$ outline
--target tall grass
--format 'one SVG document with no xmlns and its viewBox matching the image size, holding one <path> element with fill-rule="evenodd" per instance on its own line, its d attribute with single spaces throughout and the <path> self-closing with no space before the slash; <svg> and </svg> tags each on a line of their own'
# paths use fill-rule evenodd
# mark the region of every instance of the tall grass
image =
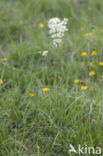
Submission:
<svg viewBox="0 0 103 156">
<path fill-rule="evenodd" d="M 102 118 L 103 110 L 102 102 L 103 104 L 103 66 L 99 66 L 99 62 L 103 62 L 103 43 L 102 39 L 103 33 L 102 23 L 103 5 L 103 1 L 94 1 L 86 0 L 88 1 L 74 0 L 51 0 L 53 1 L 45 0 L 21 0 L 15 1 L 9 0 L 1 0 L 0 3 L 0 79 L 4 81 L 0 86 L 0 156 L 24 156 L 28 155 L 41 156 L 69 156 L 69 144 L 73 144 L 77 148 L 78 144 L 96 147 L 98 146 L 103 147 L 103 138 L 102 140 L 103 132 L 103 116 Z M 61 19 L 68 17 L 69 21 L 67 26 L 69 30 L 64 37 L 62 46 L 57 48 L 53 47 L 48 31 L 47 22 L 51 17 L 57 17 Z M 37 51 L 43 51 L 48 50 L 48 56 L 44 57 Z M 85 37 L 84 34 L 88 33 L 92 32 L 92 37 Z M 95 50 L 97 52 L 97 56 L 91 56 L 91 52 Z M 80 56 L 83 51 L 88 52 L 86 57 Z M 42 88 L 50 88 L 50 92 L 43 92 Z M 89 72 L 93 70 L 96 74 L 93 76 L 89 76 Z M 89 64 L 90 62 L 94 62 L 95 66 L 90 68 Z M 87 86 L 88 90 L 81 90 L 81 86 Z M 41 23 L 45 24 L 43 28 L 38 25 Z M 1 59 L 5 57 L 7 58 L 6 63 Z M 74 80 L 79 79 L 79 83 L 75 84 Z M 31 98 L 30 93 L 34 94 Z"/>
</svg>

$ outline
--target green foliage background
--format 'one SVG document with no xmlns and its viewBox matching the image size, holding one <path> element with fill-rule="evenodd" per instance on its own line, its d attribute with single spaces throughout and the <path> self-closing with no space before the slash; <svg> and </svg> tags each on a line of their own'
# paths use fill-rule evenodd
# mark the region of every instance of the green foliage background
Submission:
<svg viewBox="0 0 103 156">
<path fill-rule="evenodd" d="M 103 110 L 103 80 L 102 76 L 103 68 L 98 66 L 99 61 L 103 62 L 103 38 L 102 40 L 103 32 L 103 0 L 1 0 L 0 3 L 0 79 L 2 79 L 4 83 L 0 87 L 0 156 L 26 156 L 30 155 L 39 156 L 68 156 L 69 144 L 73 144 L 77 148 L 78 144 L 92 146 L 94 147 L 99 146 L 103 149 L 103 116 L 102 118 Z M 62 46 L 57 48 L 52 46 L 52 42 L 48 33 L 47 22 L 51 17 L 58 17 L 61 19 L 66 18 L 70 19 L 67 26 L 69 30 L 65 35 Z M 87 91 L 81 91 L 81 83 L 77 84 L 74 84 L 74 79 L 78 79 L 82 80 L 83 84 L 88 86 Z M 49 53 L 46 57 L 41 56 L 37 51 L 43 51 L 48 49 Z M 84 34 L 92 31 L 93 37 L 88 41 L 84 35 Z M 96 70 L 96 75 L 89 78 L 88 73 L 92 70 Z M 98 55 L 95 57 L 91 57 L 90 54 L 92 50 L 96 50 Z M 45 93 L 41 92 L 44 87 L 49 87 L 51 92 Z M 81 57 L 81 52 L 85 51 L 88 53 L 88 57 Z M 91 61 L 95 62 L 95 67 L 93 68 L 87 64 Z M 3 56 L 7 58 L 7 62 L 2 61 Z M 41 23 L 45 24 L 43 28 L 38 25 Z M 29 96 L 30 93 L 34 93 L 34 97 Z M 24 24 L 19 24 L 21 19 Z M 84 31 L 82 30 L 84 26 Z"/>
</svg>

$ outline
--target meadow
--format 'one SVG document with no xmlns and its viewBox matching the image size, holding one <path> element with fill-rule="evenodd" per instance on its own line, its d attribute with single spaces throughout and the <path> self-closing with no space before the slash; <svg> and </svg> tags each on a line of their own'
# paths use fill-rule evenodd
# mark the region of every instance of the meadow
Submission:
<svg viewBox="0 0 103 156">
<path fill-rule="evenodd" d="M 87 145 L 89 147 L 101 147 L 103 150 L 103 1 L 101 0 L 16 0 L 0 0 L 0 156 L 64 156 L 79 155 L 77 154 L 69 153 L 69 145 L 71 144 L 77 149 L 79 143 L 83 146 Z M 62 45 L 55 47 L 52 42 L 52 38 L 50 36 L 48 25 L 48 21 L 55 16 L 61 20 L 65 18 L 69 20 L 68 21 L 66 26 L 68 30 L 64 34 L 62 41 Z"/>
</svg>

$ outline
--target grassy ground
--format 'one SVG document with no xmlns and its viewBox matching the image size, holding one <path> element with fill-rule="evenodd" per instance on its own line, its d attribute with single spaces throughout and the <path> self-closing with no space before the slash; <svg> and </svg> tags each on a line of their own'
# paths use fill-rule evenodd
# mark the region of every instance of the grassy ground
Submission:
<svg viewBox="0 0 103 156">
<path fill-rule="evenodd" d="M 78 144 L 92 146 L 94 147 L 99 146 L 103 149 L 103 71 L 103 66 L 99 66 L 99 62 L 103 62 L 103 38 L 102 40 L 103 32 L 103 8 L 102 10 L 103 1 L 93 0 L 28 0 L 1 0 L 0 3 L 0 77 L 1 81 L 0 90 L 0 156 L 26 156 L 30 155 L 37 156 L 68 156 L 69 144 L 73 144 L 77 148 Z M 62 46 L 57 48 L 53 47 L 47 27 L 47 21 L 53 17 L 58 17 L 61 19 L 66 18 L 70 19 L 67 26 L 69 30 L 65 35 Z M 45 58 L 37 51 L 43 51 L 48 50 L 48 54 Z M 91 51 L 97 51 L 97 56 L 91 56 Z M 89 76 L 89 71 L 95 71 L 95 76 Z M 41 91 L 45 87 L 50 89 L 50 91 L 46 92 Z M 88 56 L 81 56 L 81 52 L 86 52 Z M 91 33 L 90 38 L 83 35 L 87 33 Z M 88 86 L 86 90 L 81 89 L 82 86 Z M 43 28 L 38 25 L 41 23 L 45 24 Z M 90 66 L 90 62 L 94 62 L 94 66 Z M 75 79 L 79 80 L 79 83 L 74 83 Z M 6 62 L 3 58 L 7 58 Z"/>
</svg>

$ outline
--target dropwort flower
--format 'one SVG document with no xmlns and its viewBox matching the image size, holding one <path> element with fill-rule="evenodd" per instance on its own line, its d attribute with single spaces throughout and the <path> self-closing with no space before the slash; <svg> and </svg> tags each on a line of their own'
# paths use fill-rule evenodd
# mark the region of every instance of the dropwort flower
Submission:
<svg viewBox="0 0 103 156">
<path fill-rule="evenodd" d="M 68 21 L 67 17 L 66 19 L 65 17 L 62 22 L 59 18 L 55 17 L 56 18 L 51 18 L 48 22 L 48 26 L 50 30 L 49 32 L 51 35 L 52 40 L 53 38 L 53 45 L 56 47 L 61 45 L 62 43 L 62 37 L 64 36 L 64 32 L 69 30 L 67 28 L 66 26 Z"/>
<path fill-rule="evenodd" d="M 42 56 L 47 56 L 48 52 L 48 50 L 44 50 L 46 51 L 41 52 L 43 51 L 40 51 L 37 53 L 42 54 Z"/>
<path fill-rule="evenodd" d="M 47 56 L 48 52 L 47 50 L 45 51 L 43 51 L 42 56 Z"/>
</svg>

